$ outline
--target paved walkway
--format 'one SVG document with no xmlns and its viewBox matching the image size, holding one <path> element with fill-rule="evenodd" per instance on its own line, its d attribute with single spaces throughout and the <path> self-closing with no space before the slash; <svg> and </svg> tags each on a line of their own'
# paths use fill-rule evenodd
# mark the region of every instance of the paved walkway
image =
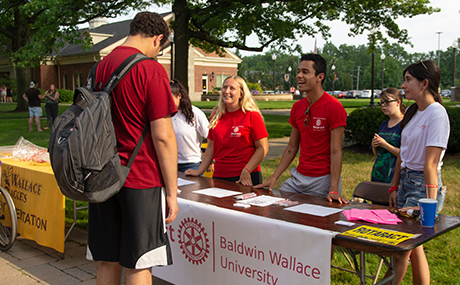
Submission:
<svg viewBox="0 0 460 285">
<path fill-rule="evenodd" d="M 86 259 L 87 231 L 75 227 L 69 237 L 65 244 L 65 250 L 64 259 L 61 259 L 62 254 L 53 249 L 41 246 L 33 241 L 19 237 L 11 249 L 5 252 L 0 252 L 0 284 L 22 285 L 35 284 L 67 285 L 78 284 L 85 285 L 96 284 L 97 263 Z M 289 138 L 269 139 L 269 151 L 265 159 L 273 159 L 277 157 L 281 157 Z M 155 285 L 167 285 L 171 283 L 153 277 Z"/>
</svg>

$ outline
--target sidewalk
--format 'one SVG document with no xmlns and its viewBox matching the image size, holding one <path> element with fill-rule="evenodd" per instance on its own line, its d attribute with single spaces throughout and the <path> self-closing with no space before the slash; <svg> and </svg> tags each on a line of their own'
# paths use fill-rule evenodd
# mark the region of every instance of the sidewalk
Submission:
<svg viewBox="0 0 460 285">
<path fill-rule="evenodd" d="M 15 242 L 12 248 L 5 252 L 0 252 L 0 284 L 23 285 L 35 284 L 66 285 L 80 284 L 81 285 L 96 285 L 97 262 L 86 260 L 87 231 L 75 227 L 72 231 L 68 239 L 65 244 L 65 258 L 61 259 L 62 254 L 50 248 L 38 245 L 36 242 L 19 237 Z M 152 276 L 153 284 L 158 285 L 169 285 L 170 283 Z"/>
<path fill-rule="evenodd" d="M 35 242 L 21 237 L 17 238 L 12 248 L 5 252 L 0 251 L 0 284 L 23 285 L 35 284 L 66 285 L 78 284 L 85 285 L 96 285 L 97 263 L 86 259 L 87 231 L 75 227 L 72 231 L 68 239 L 65 244 L 65 250 L 64 259 L 61 259 L 62 254 L 50 248 L 39 245 Z M 269 139 L 269 151 L 265 159 L 274 159 L 281 156 L 288 142 L 289 138 Z M 169 285 L 170 283 L 154 277 L 152 277 L 154 285 Z"/>
</svg>

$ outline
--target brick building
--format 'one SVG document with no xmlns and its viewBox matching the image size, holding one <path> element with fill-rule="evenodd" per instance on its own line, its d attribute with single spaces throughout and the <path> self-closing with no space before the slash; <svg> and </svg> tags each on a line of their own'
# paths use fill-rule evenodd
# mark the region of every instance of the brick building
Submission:
<svg viewBox="0 0 460 285">
<path fill-rule="evenodd" d="M 97 20 L 90 23 L 88 28 L 82 30 L 82 36 L 91 37 L 93 45 L 89 51 L 84 51 L 80 45 L 67 45 L 60 51 L 59 55 L 53 55 L 48 57 L 44 64 L 32 69 L 32 79 L 37 81 L 40 88 L 45 89 L 54 83 L 58 89 L 67 89 L 72 90 L 77 87 L 82 86 L 92 66 L 118 46 L 124 42 L 129 33 L 129 27 L 131 20 L 109 23 L 103 20 Z M 200 101 L 202 93 L 212 91 L 214 86 L 220 88 L 224 79 L 228 76 L 237 74 L 237 67 L 242 59 L 226 49 L 226 54 L 222 57 L 214 53 L 209 54 L 193 46 L 189 46 L 189 80 L 188 84 L 192 101 Z M 171 50 L 172 46 L 168 41 L 163 49 L 163 53 L 157 57 L 158 62 L 163 65 L 169 76 L 171 71 Z M 14 77 L 15 72 L 9 58 L 0 58 L 0 77 L 8 75 Z M 170 12 L 162 14 L 166 22 L 173 20 L 174 14 Z"/>
</svg>

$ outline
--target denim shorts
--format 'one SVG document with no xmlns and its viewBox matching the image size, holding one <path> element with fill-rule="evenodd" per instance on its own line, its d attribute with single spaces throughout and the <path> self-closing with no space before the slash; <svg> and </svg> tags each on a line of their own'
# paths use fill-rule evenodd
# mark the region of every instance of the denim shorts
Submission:
<svg viewBox="0 0 460 285">
<path fill-rule="evenodd" d="M 29 107 L 29 113 L 30 117 L 41 117 L 42 115 L 42 108 L 40 107 Z"/>
<path fill-rule="evenodd" d="M 426 197 L 426 193 L 424 176 L 423 171 L 414 171 L 406 168 L 401 170 L 401 177 L 398 191 L 397 202 L 398 208 L 411 207 L 418 206 L 418 200 Z M 440 212 L 442 209 L 445 197 L 445 191 L 441 191 L 442 186 L 441 173 L 440 171 L 437 172 L 438 180 L 438 187 L 437 200 L 438 200 L 436 212 Z"/>
<path fill-rule="evenodd" d="M 201 164 L 201 162 L 197 162 L 199 163 L 190 163 L 178 164 L 178 171 L 180 172 L 184 172 L 189 169 L 191 169 L 198 170 L 198 169 Z"/>
</svg>

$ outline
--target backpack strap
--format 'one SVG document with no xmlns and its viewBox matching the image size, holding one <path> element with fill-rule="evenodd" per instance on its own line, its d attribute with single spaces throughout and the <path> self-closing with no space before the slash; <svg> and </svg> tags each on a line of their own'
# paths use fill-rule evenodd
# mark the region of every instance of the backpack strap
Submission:
<svg viewBox="0 0 460 285">
<path fill-rule="evenodd" d="M 85 87 L 91 90 L 93 90 L 94 87 L 95 89 L 96 72 L 99 61 L 94 64 L 88 75 L 85 85 Z"/>
<path fill-rule="evenodd" d="M 141 53 L 137 53 L 130 56 L 122 62 L 112 74 L 109 79 L 103 90 L 105 92 L 110 95 L 113 90 L 122 79 L 135 65 L 141 61 L 146 60 L 151 58 Z M 145 127 L 143 132 L 137 143 L 135 148 L 132 153 L 127 165 L 128 168 L 131 168 L 135 158 L 137 155 L 150 128 L 149 123 Z M 95 67 L 92 68 L 95 69 Z"/>
<path fill-rule="evenodd" d="M 134 160 L 137 155 L 148 132 L 150 128 L 148 123 L 144 129 L 144 130 L 139 139 L 138 143 L 137 143 L 135 148 L 132 153 L 127 165 L 128 168 L 131 168 L 132 164 L 133 164 Z"/>
<path fill-rule="evenodd" d="M 109 95 L 121 80 L 135 65 L 141 61 L 149 59 L 152 59 L 144 54 L 140 53 L 137 53 L 130 56 L 122 62 L 112 74 L 109 79 L 103 90 L 105 92 Z"/>
</svg>

